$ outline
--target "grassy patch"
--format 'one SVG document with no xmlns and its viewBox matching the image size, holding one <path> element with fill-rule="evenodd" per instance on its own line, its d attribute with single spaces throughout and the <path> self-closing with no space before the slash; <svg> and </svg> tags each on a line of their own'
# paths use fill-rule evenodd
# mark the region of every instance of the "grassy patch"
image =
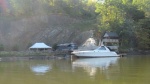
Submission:
<svg viewBox="0 0 150 84">
<path fill-rule="evenodd" d="M 23 51 L 9 51 L 11 52 L 5 51 L 1 51 L 0 54 L 0 56 L 6 57 L 9 56 L 52 56 L 54 54 L 51 52 L 37 52 Z"/>
</svg>

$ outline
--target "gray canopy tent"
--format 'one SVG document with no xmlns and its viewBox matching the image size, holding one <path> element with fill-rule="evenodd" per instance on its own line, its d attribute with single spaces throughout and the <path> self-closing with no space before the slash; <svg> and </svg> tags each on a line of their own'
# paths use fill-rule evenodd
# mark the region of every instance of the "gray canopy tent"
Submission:
<svg viewBox="0 0 150 84">
<path fill-rule="evenodd" d="M 36 43 L 32 45 L 29 49 L 30 50 L 42 51 L 45 50 L 43 51 L 47 50 L 51 50 L 53 48 L 49 46 L 44 43 Z"/>
</svg>

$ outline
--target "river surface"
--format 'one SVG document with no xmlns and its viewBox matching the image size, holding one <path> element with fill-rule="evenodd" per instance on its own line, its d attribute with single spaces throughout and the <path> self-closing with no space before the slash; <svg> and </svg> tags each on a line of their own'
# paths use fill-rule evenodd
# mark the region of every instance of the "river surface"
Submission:
<svg viewBox="0 0 150 84">
<path fill-rule="evenodd" d="M 104 58 L 87 58 L 77 59 L 73 61 L 72 61 L 68 59 L 45 59 L 19 60 L 15 60 L 3 61 L 3 58 L 1 58 L 0 65 L 0 84 L 150 84 L 150 56 L 133 56 L 129 57 L 124 57 L 120 58 L 116 57 Z"/>
</svg>

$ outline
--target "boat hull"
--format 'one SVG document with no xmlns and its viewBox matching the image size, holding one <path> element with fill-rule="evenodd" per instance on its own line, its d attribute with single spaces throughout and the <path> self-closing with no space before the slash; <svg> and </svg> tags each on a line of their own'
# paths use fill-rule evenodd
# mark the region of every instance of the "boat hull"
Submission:
<svg viewBox="0 0 150 84">
<path fill-rule="evenodd" d="M 72 54 L 79 57 L 118 57 L 119 55 L 115 52 L 73 52 Z"/>
</svg>

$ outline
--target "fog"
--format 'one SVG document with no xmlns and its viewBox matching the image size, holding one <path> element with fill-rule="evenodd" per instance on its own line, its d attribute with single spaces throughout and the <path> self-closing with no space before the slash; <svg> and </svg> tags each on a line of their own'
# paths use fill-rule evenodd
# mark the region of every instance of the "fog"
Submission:
<svg viewBox="0 0 150 84">
<path fill-rule="evenodd" d="M 74 39 L 78 38 L 76 39 L 82 39 L 80 38 L 74 37 L 77 35 L 81 36 L 80 34 L 82 30 L 81 28 L 91 28 L 90 21 L 84 22 L 85 20 L 81 19 L 81 17 L 85 18 L 87 16 L 84 16 L 85 10 L 83 10 L 84 6 L 86 7 L 86 5 L 83 5 L 82 1 L 78 0 L 69 0 L 71 1 L 65 0 L 0 0 L 0 45 L 4 47 L 4 50 L 27 50 L 30 46 L 36 42 L 44 42 L 47 44 L 52 46 L 53 44 L 58 43 L 72 42 L 74 41 L 78 43 L 80 43 L 83 41 L 78 41 Z M 95 9 L 89 7 L 89 10 L 92 11 Z M 86 35 L 87 38 L 90 35 Z M 83 12 L 83 14 L 80 13 Z M 73 8 L 71 7 L 74 6 Z"/>
</svg>

